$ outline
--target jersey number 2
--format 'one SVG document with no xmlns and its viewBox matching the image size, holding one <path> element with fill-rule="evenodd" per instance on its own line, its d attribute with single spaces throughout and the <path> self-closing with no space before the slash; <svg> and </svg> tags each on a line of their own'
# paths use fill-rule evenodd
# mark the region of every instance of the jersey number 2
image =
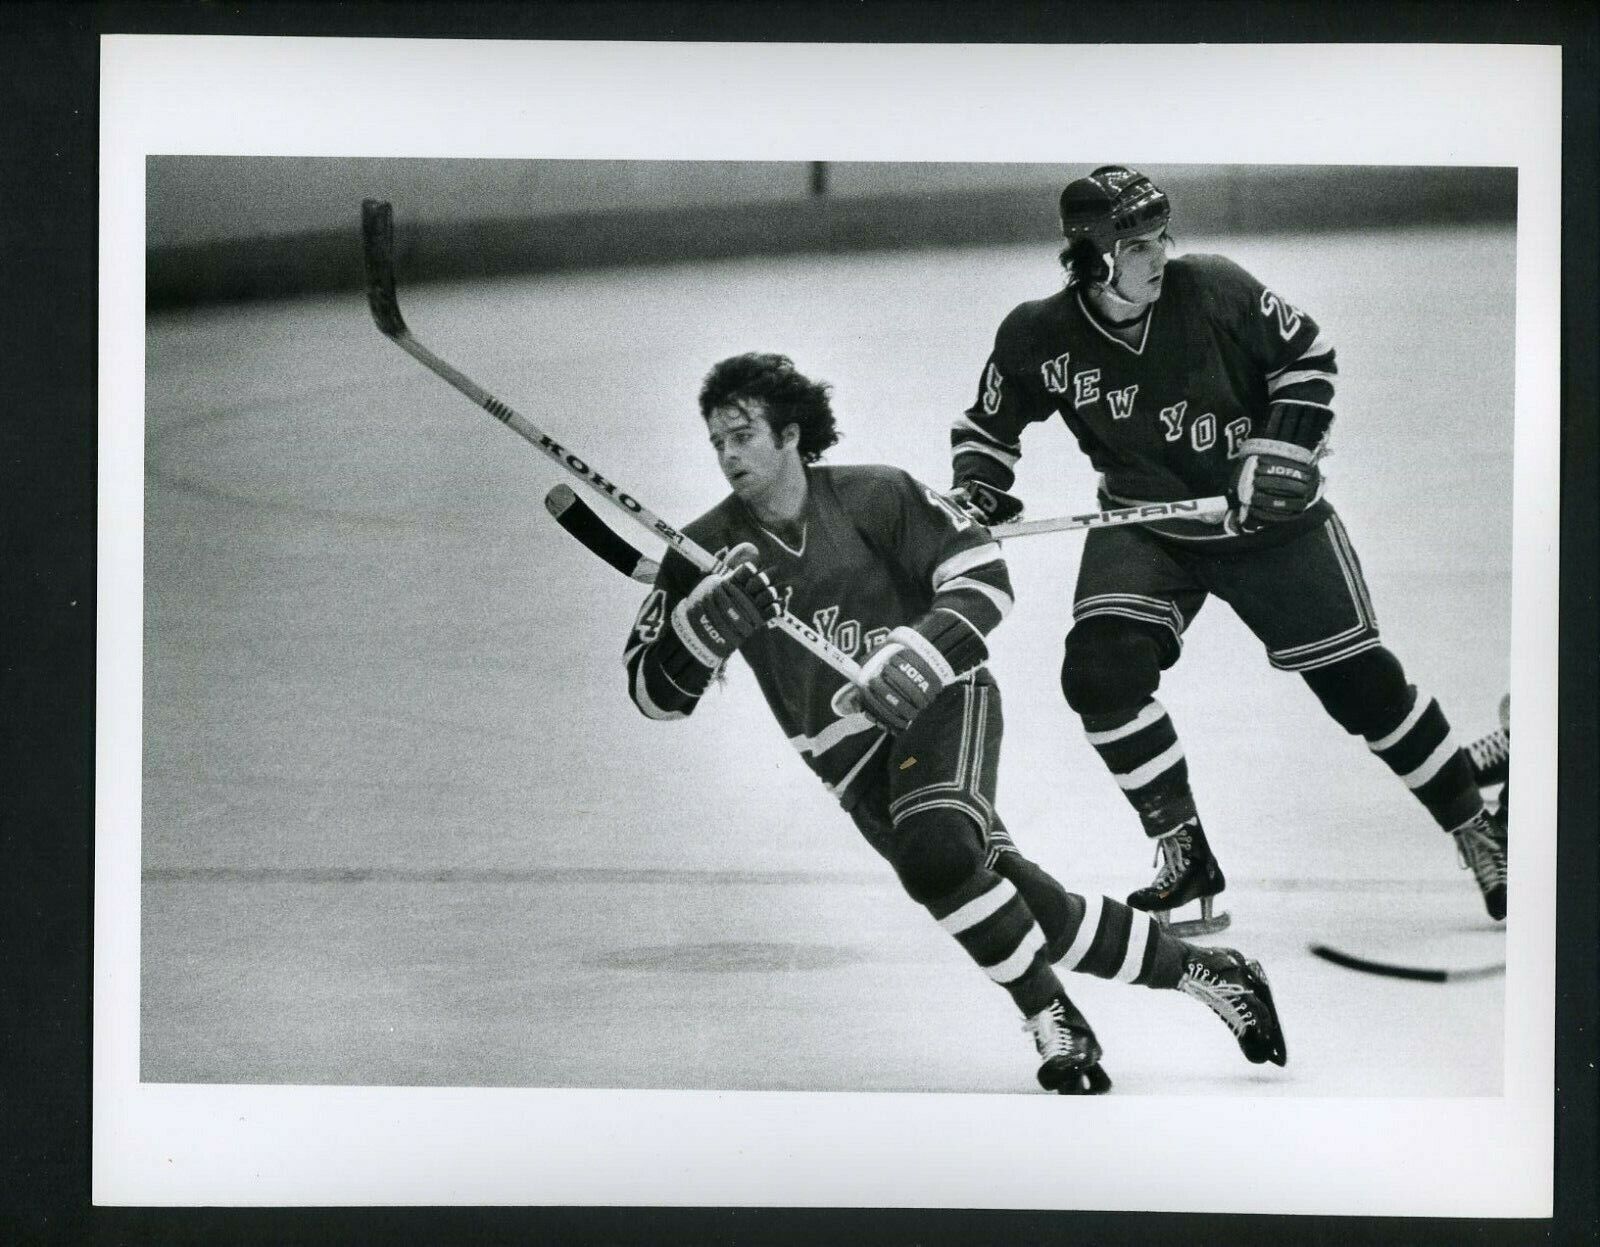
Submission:
<svg viewBox="0 0 1600 1247">
<path fill-rule="evenodd" d="M 1260 306 L 1264 315 L 1275 316 L 1279 333 L 1284 341 L 1290 341 L 1301 326 L 1301 313 L 1273 292 L 1263 289 L 1260 299 Z"/>
</svg>

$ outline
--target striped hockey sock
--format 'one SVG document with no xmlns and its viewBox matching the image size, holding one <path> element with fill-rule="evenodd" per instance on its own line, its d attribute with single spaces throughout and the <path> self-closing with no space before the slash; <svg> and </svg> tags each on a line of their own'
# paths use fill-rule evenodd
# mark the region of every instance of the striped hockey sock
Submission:
<svg viewBox="0 0 1600 1247">
<path fill-rule="evenodd" d="M 1368 747 L 1403 781 L 1442 829 L 1449 831 L 1461 826 L 1484 807 L 1468 756 L 1458 744 L 1439 704 L 1411 687 L 1411 703 L 1401 720 L 1390 730 L 1367 738 Z"/>
<path fill-rule="evenodd" d="M 1171 720 L 1161 703 L 1152 697 L 1134 711 L 1116 715 L 1084 716 L 1083 721 L 1087 737 L 1138 814 L 1148 836 L 1157 837 L 1198 816 L 1189 784 L 1186 757 Z"/>
<path fill-rule="evenodd" d="M 990 870 L 980 867 L 960 888 L 927 904 L 926 908 L 945 930 L 952 935 L 993 981 L 1005 988 L 1025 1017 L 1039 1013 L 1063 992 L 1046 952 L 1044 935 L 1014 885 Z"/>
<path fill-rule="evenodd" d="M 1067 895 L 1074 914 L 1067 928 L 1067 950 L 1057 963 L 1057 968 L 1157 989 L 1175 988 L 1182 977 L 1187 945 L 1166 931 L 1156 919 L 1108 897 Z"/>
</svg>

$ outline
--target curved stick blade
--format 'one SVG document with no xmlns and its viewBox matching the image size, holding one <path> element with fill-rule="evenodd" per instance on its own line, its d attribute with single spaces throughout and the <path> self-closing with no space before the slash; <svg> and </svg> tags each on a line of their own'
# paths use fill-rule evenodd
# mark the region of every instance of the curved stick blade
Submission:
<svg viewBox="0 0 1600 1247">
<path fill-rule="evenodd" d="M 409 332 L 398 307 L 393 252 L 393 214 L 391 205 L 385 201 L 366 199 L 362 205 L 362 226 L 363 252 L 369 308 L 379 331 L 392 338 Z"/>
<path fill-rule="evenodd" d="M 1487 978 L 1503 974 L 1506 968 L 1504 963 L 1457 969 L 1449 969 L 1409 966 L 1377 961 L 1352 955 L 1322 944 L 1309 945 L 1309 951 L 1314 955 L 1333 964 L 1356 971 L 1387 977 L 1416 981 L 1439 983 Z"/>
</svg>

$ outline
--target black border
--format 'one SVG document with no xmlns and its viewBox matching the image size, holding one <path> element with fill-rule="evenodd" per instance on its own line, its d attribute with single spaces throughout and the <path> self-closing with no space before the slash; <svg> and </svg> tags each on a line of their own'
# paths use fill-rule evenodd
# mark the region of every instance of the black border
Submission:
<svg viewBox="0 0 1600 1247">
<path fill-rule="evenodd" d="M 1597 579 L 1597 304 L 1600 102 L 1595 73 L 1600 22 L 1587 4 L 1419 2 L 1358 6 L 1260 0 L 1046 4 L 834 0 L 829 3 L 717 2 L 377 3 L 67 3 L 0 5 L 0 267 L 7 291 L 0 318 L 8 365 L 0 426 L 0 580 L 7 637 L 0 652 L 4 869 L 0 871 L 0 1069 L 0 1240 L 11 1242 L 307 1243 L 364 1241 L 806 1243 L 845 1241 L 924 1243 L 1339 1243 L 1576 1243 L 1600 1241 L 1596 1204 L 1600 954 L 1597 895 Z M 95 554 L 98 34 L 107 33 L 537 38 L 617 38 L 911 42 L 1417 42 L 1559 44 L 1564 48 L 1560 846 L 1558 864 L 1556 1213 L 1553 1222 L 915 1210 L 621 1209 L 218 1210 L 92 1209 L 89 1204 L 91 912 L 92 896 Z M 1471 1167 L 1446 1141 L 1421 1163 Z M 1172 1125 L 1207 1146 L 1200 1114 Z"/>
</svg>

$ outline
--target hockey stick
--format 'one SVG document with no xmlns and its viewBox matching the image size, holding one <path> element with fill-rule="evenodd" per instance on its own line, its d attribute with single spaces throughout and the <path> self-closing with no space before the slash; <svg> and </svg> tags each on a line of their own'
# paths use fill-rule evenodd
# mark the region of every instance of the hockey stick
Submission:
<svg viewBox="0 0 1600 1247">
<path fill-rule="evenodd" d="M 644 507 L 640 502 L 591 468 L 584 460 L 549 437 L 543 431 L 417 341 L 409 331 L 398 306 L 394 267 L 392 206 L 386 202 L 368 199 L 362 205 L 363 249 L 369 308 L 379 330 L 423 365 L 601 495 L 637 523 L 665 541 L 704 573 L 715 569 L 718 561 L 704 548 Z M 861 666 L 813 628 L 786 611 L 768 624 L 781 630 L 852 683 L 860 685 Z"/>
<path fill-rule="evenodd" d="M 644 583 L 652 583 L 657 563 L 606 526 L 586 503 L 565 486 L 558 486 L 546 497 L 546 506 L 568 532 L 618 571 Z M 1159 504 L 1147 504 L 1141 507 L 993 526 L 989 531 L 999 540 L 1045 533 L 1125 525 L 1171 518 L 1180 513 L 1186 516 L 1204 515 L 1226 507 L 1226 500 L 1220 497 Z"/>
<path fill-rule="evenodd" d="M 633 546 L 602 521 L 600 517 L 564 483 L 558 483 L 545 496 L 545 506 L 558 524 L 587 548 L 620 573 L 645 584 L 653 584 L 660 565 Z"/>
<path fill-rule="evenodd" d="M 1198 499 L 1140 504 L 1136 506 L 1035 520 L 1027 520 L 991 526 L 989 532 L 999 540 L 1057 532 L 1113 527 L 1175 519 L 1204 519 L 1223 514 L 1230 508 L 1226 497 L 1214 496 Z"/>
<path fill-rule="evenodd" d="M 1376 961 L 1351 955 L 1321 944 L 1310 944 L 1309 951 L 1314 955 L 1333 964 L 1365 973 L 1408 980 L 1439 983 L 1477 980 L 1503 975 L 1506 969 L 1505 962 L 1461 969 L 1443 969 L 1407 966 Z"/>
</svg>

